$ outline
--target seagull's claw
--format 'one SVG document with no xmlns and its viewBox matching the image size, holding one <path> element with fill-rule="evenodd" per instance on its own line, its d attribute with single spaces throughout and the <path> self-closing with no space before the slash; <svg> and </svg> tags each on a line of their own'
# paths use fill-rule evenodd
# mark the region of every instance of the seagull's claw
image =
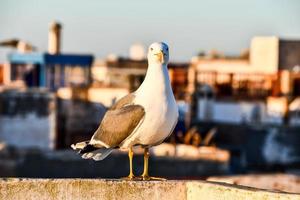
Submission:
<svg viewBox="0 0 300 200">
<path fill-rule="evenodd" d="M 133 175 L 129 175 L 129 176 L 121 178 L 122 180 L 129 181 L 138 181 L 142 180 L 141 177 L 138 177 Z"/>
</svg>

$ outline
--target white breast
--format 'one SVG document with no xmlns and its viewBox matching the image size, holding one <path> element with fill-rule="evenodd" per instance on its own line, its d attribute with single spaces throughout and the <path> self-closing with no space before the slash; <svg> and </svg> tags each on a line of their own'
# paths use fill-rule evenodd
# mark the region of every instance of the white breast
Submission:
<svg viewBox="0 0 300 200">
<path fill-rule="evenodd" d="M 134 145 L 139 144 L 152 146 L 161 143 L 173 130 L 178 118 L 178 110 L 174 96 L 171 87 L 166 69 L 161 68 L 162 72 L 153 73 L 151 77 L 146 77 L 141 87 L 137 90 L 135 99 L 133 104 L 137 104 L 143 106 L 145 110 L 145 116 L 143 121 L 129 137 L 121 144 L 121 148 L 127 148 Z"/>
</svg>

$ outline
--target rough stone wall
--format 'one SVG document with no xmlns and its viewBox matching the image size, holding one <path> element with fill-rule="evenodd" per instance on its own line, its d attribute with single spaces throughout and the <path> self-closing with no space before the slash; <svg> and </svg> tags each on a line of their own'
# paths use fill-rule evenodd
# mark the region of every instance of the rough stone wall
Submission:
<svg viewBox="0 0 300 200">
<path fill-rule="evenodd" d="M 245 199 L 249 200 L 262 199 L 266 200 L 271 199 L 279 199 L 283 200 L 288 199 L 300 199 L 300 195 L 296 194 L 284 193 L 256 189 L 247 187 L 235 186 L 228 184 L 221 184 L 209 182 L 197 181 L 132 181 L 92 179 L 2 179 L 0 182 L 0 199 L 11 200 L 19 199 L 36 200 L 34 199 L 43 200 L 45 199 L 50 200 L 54 199 L 77 200 L 89 199 L 94 200 L 99 199 L 104 200 L 121 199 L 125 200 L 129 199 L 134 200 L 139 200 L 143 199 L 152 200 L 161 199 L 184 200 L 203 200 L 201 199 L 210 200 L 225 199 L 236 200 Z"/>
<path fill-rule="evenodd" d="M 295 175 L 289 174 L 248 174 L 250 175 L 228 176 L 210 177 L 206 180 L 210 181 L 227 183 L 232 184 L 258 188 L 263 189 L 282 191 L 287 192 L 296 193 L 300 193 L 300 177 Z"/>
</svg>

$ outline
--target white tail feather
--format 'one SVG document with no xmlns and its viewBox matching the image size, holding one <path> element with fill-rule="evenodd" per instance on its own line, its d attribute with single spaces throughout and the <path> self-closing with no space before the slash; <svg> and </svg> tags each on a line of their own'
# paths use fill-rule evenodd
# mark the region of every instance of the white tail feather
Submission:
<svg viewBox="0 0 300 200">
<path fill-rule="evenodd" d="M 82 155 L 82 158 L 87 159 L 94 159 L 95 161 L 99 161 L 105 159 L 113 150 L 113 148 L 101 148 L 91 152 L 85 153 Z"/>
<path fill-rule="evenodd" d="M 80 150 L 84 148 L 88 143 L 90 141 L 83 141 L 85 142 L 81 142 L 74 144 L 71 145 L 71 148 L 75 150 Z"/>
</svg>

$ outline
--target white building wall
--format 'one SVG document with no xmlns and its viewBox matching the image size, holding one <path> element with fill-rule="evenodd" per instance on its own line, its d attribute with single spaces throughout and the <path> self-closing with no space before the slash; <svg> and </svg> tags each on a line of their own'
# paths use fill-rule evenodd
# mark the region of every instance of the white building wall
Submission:
<svg viewBox="0 0 300 200">
<path fill-rule="evenodd" d="M 265 121 L 266 115 L 266 105 L 262 102 L 224 102 L 209 100 L 211 101 L 200 99 L 198 102 L 198 119 L 202 121 L 211 121 L 225 123 L 232 123 L 236 124 L 245 123 L 250 123 L 261 122 Z"/>
<path fill-rule="evenodd" d="M 55 115 L 53 111 L 50 115 L 44 117 L 40 117 L 33 113 L 27 114 L 25 116 L 19 115 L 11 117 L 9 116 L 0 116 L 0 141 L 5 143 L 9 145 L 15 146 L 21 148 L 26 148 L 31 147 L 29 148 L 50 149 L 54 149 L 55 145 Z"/>
<path fill-rule="evenodd" d="M 29 90 L 27 91 L 13 91 L 0 93 L 0 142 L 20 148 L 54 149 L 56 145 L 56 107 L 55 103 L 56 101 L 54 95 L 50 93 L 38 90 Z"/>
</svg>

